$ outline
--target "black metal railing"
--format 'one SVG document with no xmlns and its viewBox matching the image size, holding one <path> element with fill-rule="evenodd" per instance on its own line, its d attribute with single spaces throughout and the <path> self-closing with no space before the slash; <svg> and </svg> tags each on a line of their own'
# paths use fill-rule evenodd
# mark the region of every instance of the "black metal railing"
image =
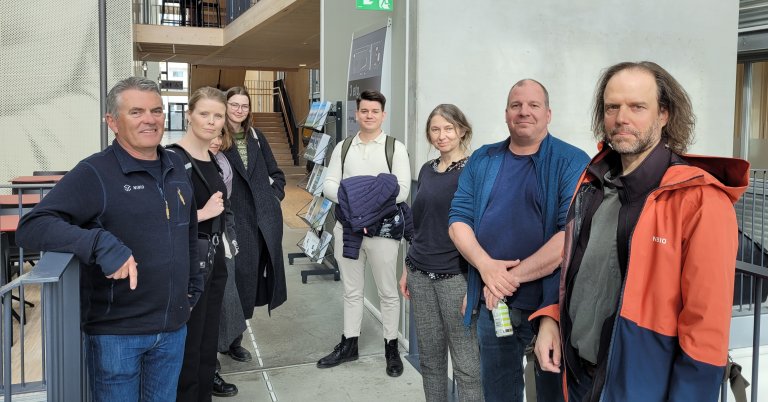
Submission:
<svg viewBox="0 0 768 402">
<path fill-rule="evenodd" d="M 5 197 L 0 204 L 0 286 L 0 299 L 2 303 L 0 310 L 0 353 L 2 382 L 0 389 L 4 401 L 10 401 L 15 396 L 25 393 L 24 400 L 81 401 L 86 399 L 82 337 L 80 328 L 79 263 L 72 254 L 48 253 L 41 257 L 39 252 L 27 251 L 15 246 L 14 235 L 17 223 L 23 215 L 42 199 L 55 184 L 0 185 L 0 195 Z M 36 172 L 42 174 L 61 174 L 65 172 Z"/>
<path fill-rule="evenodd" d="M 56 253 L 45 253 L 33 269 L 0 288 L 2 332 L 2 386 L 0 390 L 3 394 L 5 401 L 11 401 L 14 395 L 25 393 L 37 393 L 52 401 L 84 401 L 87 394 L 84 372 L 85 368 L 82 350 L 82 336 L 80 328 L 79 262 L 72 254 Z M 14 343 L 12 292 L 16 290 L 20 291 L 29 286 L 40 286 L 40 308 L 42 312 L 39 332 L 41 347 L 38 353 L 24 353 L 27 335 L 24 330 L 25 308 L 20 309 L 22 318 L 19 323 L 19 335 Z M 25 381 L 25 366 L 28 361 L 42 365 L 42 378 L 36 381 Z M 14 365 L 14 358 L 18 358 L 18 363 Z M 14 354 L 14 346 L 18 352 Z"/>
<path fill-rule="evenodd" d="M 226 0 L 227 8 L 227 19 L 228 23 L 230 23 L 239 17 L 254 5 L 262 0 Z"/>
<path fill-rule="evenodd" d="M 224 28 L 227 22 L 231 22 L 224 13 L 227 12 L 225 0 L 133 0 L 133 22 L 136 24 L 155 25 L 201 27 Z"/>
<path fill-rule="evenodd" d="M 768 235 L 768 169 L 751 169 L 750 174 L 749 185 L 747 190 L 735 206 L 738 223 L 739 247 L 737 252 L 736 273 L 734 288 L 732 327 L 730 345 L 732 349 L 751 348 L 751 367 L 747 371 L 751 371 L 749 392 L 752 401 L 760 401 L 758 382 L 759 376 L 760 346 L 768 343 L 768 331 L 762 331 L 763 315 L 768 314 L 768 305 L 765 304 L 768 297 L 768 266 L 768 252 L 763 248 Z M 720 399 L 726 402 L 728 381 L 724 381 Z"/>
<path fill-rule="evenodd" d="M 178 26 L 207 27 L 223 28 L 246 12 L 261 0 L 133 0 L 133 22 L 136 24 Z"/>
<path fill-rule="evenodd" d="M 280 112 L 283 118 L 283 122 L 286 129 L 286 133 L 291 151 L 292 158 L 295 166 L 299 165 L 298 145 L 299 137 L 299 132 L 289 95 L 288 94 L 282 79 L 279 79 L 274 82 L 274 87 L 273 92 L 275 105 L 274 110 Z"/>
</svg>

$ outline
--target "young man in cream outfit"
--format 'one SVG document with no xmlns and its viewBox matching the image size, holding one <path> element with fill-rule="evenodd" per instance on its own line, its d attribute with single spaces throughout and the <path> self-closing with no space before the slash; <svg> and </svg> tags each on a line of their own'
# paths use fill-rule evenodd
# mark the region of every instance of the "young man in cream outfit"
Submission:
<svg viewBox="0 0 768 402">
<path fill-rule="evenodd" d="M 378 290 L 385 342 L 386 374 L 395 377 L 402 374 L 403 366 L 399 355 L 397 339 L 400 308 L 396 267 L 400 241 L 376 236 L 363 238 L 358 260 L 343 257 L 342 225 L 337 222 L 334 232 L 335 241 L 334 252 L 344 287 L 344 332 L 340 342 L 329 355 L 319 360 L 317 364 L 318 368 L 329 368 L 358 358 L 358 344 L 364 308 L 364 284 L 366 262 L 370 265 Z M 381 127 L 386 115 L 384 110 L 386 99 L 379 91 L 368 90 L 362 92 L 357 99 L 356 120 L 360 127 L 349 148 L 342 167 L 342 152 L 343 142 L 339 142 L 332 153 L 324 186 L 324 196 L 337 203 L 340 183 L 343 179 L 361 175 L 376 176 L 381 173 L 390 173 L 385 149 L 387 134 L 382 131 Z M 396 176 L 399 187 L 396 203 L 400 203 L 408 199 L 411 177 L 409 160 L 405 145 L 396 140 L 391 165 L 391 174 Z"/>
</svg>

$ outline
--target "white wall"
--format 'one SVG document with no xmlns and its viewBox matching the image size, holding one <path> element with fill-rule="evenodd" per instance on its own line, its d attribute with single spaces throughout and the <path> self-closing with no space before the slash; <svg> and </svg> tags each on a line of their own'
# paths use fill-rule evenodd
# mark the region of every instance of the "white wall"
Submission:
<svg viewBox="0 0 768 402">
<path fill-rule="evenodd" d="M 82 158 L 100 150 L 99 67 L 98 53 L 98 1 L 72 0 L 64 2 L 45 2 L 44 6 L 35 2 L 4 2 L 0 14 L 0 120 L 0 183 L 5 184 L 7 179 L 19 175 L 30 175 L 35 170 L 69 170 Z M 108 86 L 132 73 L 132 36 L 131 3 L 123 0 L 107 0 Z"/>
<path fill-rule="evenodd" d="M 353 1 L 323 0 L 321 23 L 321 84 L 323 100 L 346 100 L 346 84 L 350 42 L 353 32 L 377 25 L 384 26 L 388 17 L 393 17 L 392 93 L 388 95 L 388 110 L 392 134 L 408 145 L 414 177 L 425 160 L 437 154 L 427 144 L 423 131 L 429 112 L 439 103 L 455 103 L 466 113 L 474 128 L 473 148 L 508 137 L 504 117 L 506 97 L 511 84 L 523 78 L 533 78 L 542 82 L 550 92 L 553 115 L 550 132 L 580 147 L 592 156 L 596 151 L 596 143 L 590 131 L 590 112 L 594 88 L 602 69 L 622 61 L 654 60 L 672 73 L 688 91 L 698 117 L 697 141 L 691 151 L 696 153 L 731 156 L 732 148 L 738 8 L 737 2 L 708 1 L 705 6 L 698 0 L 623 2 L 604 0 L 565 2 L 558 0 L 524 1 L 516 0 L 468 2 L 463 0 L 424 1 L 396 0 L 394 13 L 355 10 Z M 377 308 L 379 301 L 372 281 L 367 281 L 365 297 Z"/>
<path fill-rule="evenodd" d="M 580 147 L 592 155 L 597 151 L 590 129 L 590 112 L 594 89 L 601 70 L 617 62 L 648 60 L 655 61 L 675 76 L 688 91 L 698 118 L 696 142 L 691 152 L 731 156 L 734 105 L 738 7 L 737 2 L 696 0 L 627 2 L 600 0 L 569 2 L 546 0 L 534 2 L 516 0 L 469 2 L 461 0 L 442 0 L 438 6 L 432 2 L 418 2 L 416 30 L 416 102 L 417 130 L 421 131 L 429 112 L 439 103 L 455 103 L 466 113 L 474 128 L 473 148 L 503 139 L 508 135 L 503 113 L 508 90 L 513 83 L 522 78 L 535 78 L 549 89 L 553 114 L 550 130 L 553 134 Z M 419 136 L 408 146 L 417 166 L 425 161 L 428 147 L 423 137 Z"/>
</svg>

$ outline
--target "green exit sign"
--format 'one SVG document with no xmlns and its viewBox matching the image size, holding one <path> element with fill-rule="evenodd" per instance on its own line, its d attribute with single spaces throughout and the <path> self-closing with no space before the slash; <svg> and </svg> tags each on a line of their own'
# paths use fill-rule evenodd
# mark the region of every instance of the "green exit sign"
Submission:
<svg viewBox="0 0 768 402">
<path fill-rule="evenodd" d="M 366 10 L 391 11 L 393 10 L 393 0 L 356 0 L 357 9 Z"/>
</svg>

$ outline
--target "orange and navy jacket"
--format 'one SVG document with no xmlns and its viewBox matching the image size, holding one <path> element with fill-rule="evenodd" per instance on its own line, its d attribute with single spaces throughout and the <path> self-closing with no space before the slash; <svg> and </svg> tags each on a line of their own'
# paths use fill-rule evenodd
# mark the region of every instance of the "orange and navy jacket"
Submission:
<svg viewBox="0 0 768 402">
<path fill-rule="evenodd" d="M 601 344 L 603 360 L 598 362 L 595 378 L 598 387 L 591 401 L 716 401 L 727 361 L 736 255 L 738 243 L 737 222 L 733 205 L 748 186 L 748 162 L 737 159 L 673 154 L 672 162 L 662 176 L 660 184 L 647 195 L 629 241 L 627 264 L 610 337 L 604 335 Z M 582 175 L 569 211 L 564 248 L 559 303 L 539 309 L 530 319 L 545 315 L 559 321 L 565 367 L 564 390 L 567 401 L 567 384 L 575 379 L 567 371 L 582 370 L 577 355 L 570 344 L 566 281 L 568 269 L 579 269 L 571 265 L 580 223 L 574 210 L 579 198 L 596 178 L 590 174 L 589 167 L 603 160 L 613 150 L 604 145 Z"/>
</svg>

